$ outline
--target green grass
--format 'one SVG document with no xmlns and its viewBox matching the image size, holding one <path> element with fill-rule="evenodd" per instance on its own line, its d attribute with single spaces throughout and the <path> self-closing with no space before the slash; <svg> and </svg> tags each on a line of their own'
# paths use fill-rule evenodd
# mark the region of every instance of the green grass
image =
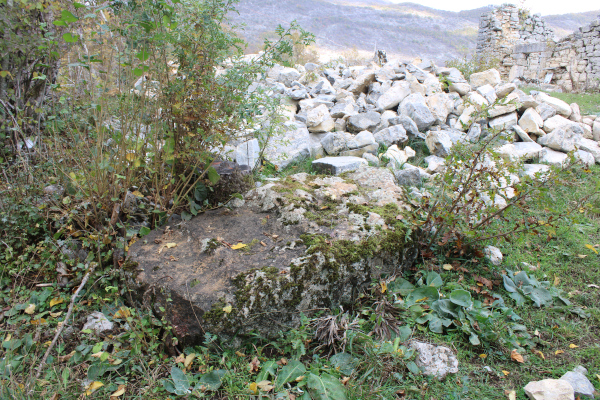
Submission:
<svg viewBox="0 0 600 400">
<path fill-rule="evenodd" d="M 446 284 L 476 287 L 475 276 L 498 280 L 493 288 L 519 316 L 536 343 L 534 350 L 542 353 L 545 359 L 531 349 L 526 350 L 524 364 L 510 359 L 511 348 L 494 344 L 477 346 L 469 345 L 468 336 L 457 330 L 437 335 L 418 325 L 413 326 L 413 337 L 448 346 L 456 350 L 459 358 L 459 373 L 441 382 L 409 371 L 410 358 L 389 350 L 390 344 L 366 335 L 375 323 L 374 301 L 380 298 L 378 281 L 374 283 L 373 290 L 351 312 L 358 320 L 360 330 L 349 333 L 352 345 L 345 348 L 357 359 L 356 367 L 346 383 L 347 399 L 506 399 L 505 390 L 516 390 L 518 399 L 526 399 L 523 388 L 529 381 L 558 377 L 580 364 L 589 370 L 589 378 L 599 390 L 600 358 L 600 290 L 589 285 L 600 285 L 600 257 L 595 246 L 600 244 L 600 200 L 597 195 L 578 209 L 574 204 L 594 189 L 593 182 L 600 179 L 600 166 L 590 170 L 574 169 L 564 175 L 560 186 L 551 188 L 552 210 L 540 207 L 533 210 L 536 219 L 547 219 L 551 212 L 562 216 L 560 227 L 551 237 L 547 232 L 512 237 L 510 242 L 496 243 L 505 256 L 505 263 L 500 268 L 471 258 L 449 259 L 440 254 L 406 272 L 404 277 L 414 282 L 419 270 L 437 270 Z M 142 309 L 136 310 L 108 336 L 99 338 L 77 331 L 70 339 L 59 342 L 54 357 L 77 350 L 78 355 L 69 361 L 59 362 L 55 359 L 44 369 L 41 381 L 29 395 L 19 388 L 34 372 L 46 348 L 44 343 L 51 339 L 58 319 L 50 316 L 49 312 L 66 312 L 72 290 L 52 286 L 50 296 L 40 301 L 35 313 L 29 317 L 24 311 L 34 295 L 38 296 L 44 291 L 32 284 L 38 281 L 53 281 L 51 271 L 33 281 L 20 275 L 18 282 L 6 273 L 1 274 L 0 307 L 6 315 L 0 322 L 0 338 L 3 342 L 0 357 L 16 361 L 13 378 L 0 381 L 0 399 L 48 399 L 58 392 L 63 400 L 78 399 L 83 392 L 81 382 L 86 376 L 89 366 L 100 362 L 91 352 L 109 352 L 114 359 L 118 351 L 130 351 L 121 354 L 122 366 L 97 378 L 105 385 L 86 398 L 105 399 L 121 385 L 126 385 L 126 393 L 119 399 L 186 399 L 166 392 L 162 380 L 171 378 L 171 367 L 184 368 L 183 359 L 169 354 L 164 326 Z M 243 399 L 254 398 L 249 386 L 261 379 L 275 380 L 272 376 L 260 376 L 270 362 L 298 359 L 306 368 L 305 376 L 344 378 L 346 374 L 332 366 L 328 352 L 317 348 L 313 328 L 308 322 L 301 327 L 281 334 L 280 339 L 268 341 L 257 337 L 247 340 L 234 349 L 210 336 L 204 344 L 184 349 L 184 355 L 196 354 L 189 375 L 196 381 L 210 370 L 227 370 L 218 392 L 199 393 L 186 398 Z M 589 317 L 585 318 L 565 310 L 546 308 L 538 309 L 530 305 L 516 307 L 501 284 L 502 269 L 520 270 L 522 261 L 538 267 L 531 275 L 557 284 L 575 306 L 582 307 Z M 109 268 L 100 271 L 78 302 L 75 312 L 75 325 L 81 324 L 92 310 L 100 310 L 112 314 L 121 303 L 127 281 Z M 281 171 L 272 171 L 271 176 L 285 176 L 300 172 L 312 172 L 308 158 Z M 440 270 L 441 264 L 453 262 L 468 270 Z M 23 342 L 12 351 L 6 340 L 8 335 Z M 259 372 L 250 372 L 249 366 L 255 356 L 260 361 Z M 43 326 L 30 323 L 41 316 L 49 321 Z M 50 308 L 50 300 L 61 296 L 65 301 Z M 289 385 L 306 389 L 306 380 Z M 27 346 L 28 333 L 36 343 Z M 273 369 L 282 374 L 283 365 L 276 365 Z M 128 331 L 122 327 L 125 321 L 132 329 Z"/>
<path fill-rule="evenodd" d="M 578 104 L 582 115 L 593 115 L 600 116 L 600 92 L 594 93 L 568 93 L 548 92 L 548 94 L 559 99 L 564 101 L 569 104 L 576 103 Z M 533 90 L 539 90 L 539 88 L 533 87 L 526 87 L 521 89 L 528 94 Z"/>
</svg>

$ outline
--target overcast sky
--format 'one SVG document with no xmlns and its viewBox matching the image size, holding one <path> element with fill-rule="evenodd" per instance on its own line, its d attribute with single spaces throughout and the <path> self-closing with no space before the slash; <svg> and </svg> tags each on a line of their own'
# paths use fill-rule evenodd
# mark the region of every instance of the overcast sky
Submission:
<svg viewBox="0 0 600 400">
<path fill-rule="evenodd" d="M 600 3 L 595 0 L 572 0 L 568 1 L 554 0 L 524 0 L 524 6 L 532 11 L 532 13 L 539 13 L 543 15 L 573 13 L 596 10 L 600 10 Z M 506 0 L 463 0 L 459 1 L 437 0 L 412 0 L 415 3 L 438 9 L 453 11 L 469 10 L 485 6 L 491 4 L 498 5 L 512 1 Z M 411 0 L 387 0 L 395 3 L 399 3 Z M 522 2 L 516 1 L 513 3 L 518 5 Z"/>
</svg>

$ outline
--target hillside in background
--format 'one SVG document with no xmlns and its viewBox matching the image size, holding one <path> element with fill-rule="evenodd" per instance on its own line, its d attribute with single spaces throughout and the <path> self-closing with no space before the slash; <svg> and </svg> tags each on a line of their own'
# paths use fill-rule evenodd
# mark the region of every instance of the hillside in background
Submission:
<svg viewBox="0 0 600 400">
<path fill-rule="evenodd" d="M 375 48 L 384 49 L 390 54 L 409 58 L 418 56 L 441 61 L 471 53 L 475 47 L 480 15 L 489 10 L 489 6 L 467 11 L 455 12 L 439 10 L 412 3 L 393 4 L 380 0 L 304 0 L 300 2 L 293 0 L 241 0 L 237 7 L 240 14 L 231 15 L 231 22 L 245 25 L 242 35 L 250 44 L 250 53 L 260 48 L 265 37 L 271 36 L 278 24 L 286 25 L 296 19 L 304 29 L 316 34 L 316 47 L 335 53 L 340 53 L 352 49 L 373 52 Z M 597 18 L 598 11 L 576 14 L 556 15 L 545 17 L 560 37 Z"/>
</svg>

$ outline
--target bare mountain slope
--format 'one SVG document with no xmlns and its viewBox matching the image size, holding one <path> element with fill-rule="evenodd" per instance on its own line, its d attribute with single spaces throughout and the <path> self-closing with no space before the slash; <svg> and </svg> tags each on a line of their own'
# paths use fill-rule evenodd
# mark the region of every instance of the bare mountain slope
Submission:
<svg viewBox="0 0 600 400">
<path fill-rule="evenodd" d="M 271 35 L 278 24 L 286 25 L 296 19 L 304 29 L 316 34 L 316 45 L 321 48 L 339 52 L 354 48 L 361 50 L 372 51 L 376 48 L 383 49 L 392 54 L 407 57 L 420 56 L 440 61 L 470 53 L 474 50 L 479 20 L 479 16 L 490 9 L 489 7 L 459 12 L 453 12 L 433 9 L 414 3 L 404 3 L 394 4 L 381 0 L 241 0 L 238 6 L 239 14 L 230 15 L 232 22 L 245 25 L 242 34 L 251 45 L 251 50 L 259 49 L 265 37 Z M 585 13 L 549 17 L 549 22 L 563 35 L 590 21 L 595 18 L 596 13 Z"/>
</svg>

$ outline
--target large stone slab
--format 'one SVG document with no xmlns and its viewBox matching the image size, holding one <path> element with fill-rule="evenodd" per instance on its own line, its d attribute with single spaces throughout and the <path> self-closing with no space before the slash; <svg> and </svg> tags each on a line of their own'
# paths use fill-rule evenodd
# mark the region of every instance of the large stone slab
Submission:
<svg viewBox="0 0 600 400">
<path fill-rule="evenodd" d="M 173 327 L 173 332 L 184 346 L 202 342 L 207 331 L 227 339 L 253 332 L 272 338 L 280 331 L 299 325 L 301 312 L 311 316 L 315 309 L 348 306 L 382 274 L 392 275 L 413 262 L 417 251 L 405 239 L 404 225 L 395 216 L 409 209 L 402 201 L 403 190 L 393 183 L 393 175 L 386 169 L 363 167 L 345 179 L 298 174 L 281 181 L 267 184 L 247 193 L 243 200 L 236 200 L 234 208 L 208 211 L 177 227 L 157 229 L 131 246 L 126 269 L 133 275 L 134 292 L 138 300 L 160 317 L 166 318 Z"/>
<path fill-rule="evenodd" d="M 320 172 L 331 173 L 329 174 L 338 175 L 344 172 L 353 171 L 357 169 L 362 165 L 369 164 L 366 160 L 362 158 L 349 156 L 343 157 L 327 157 L 316 160 L 312 162 L 313 168 Z"/>
<path fill-rule="evenodd" d="M 555 379 L 544 379 L 546 380 L 530 382 L 525 386 L 524 390 L 529 399 L 534 400 L 575 400 L 573 388 L 568 382 Z"/>
</svg>

